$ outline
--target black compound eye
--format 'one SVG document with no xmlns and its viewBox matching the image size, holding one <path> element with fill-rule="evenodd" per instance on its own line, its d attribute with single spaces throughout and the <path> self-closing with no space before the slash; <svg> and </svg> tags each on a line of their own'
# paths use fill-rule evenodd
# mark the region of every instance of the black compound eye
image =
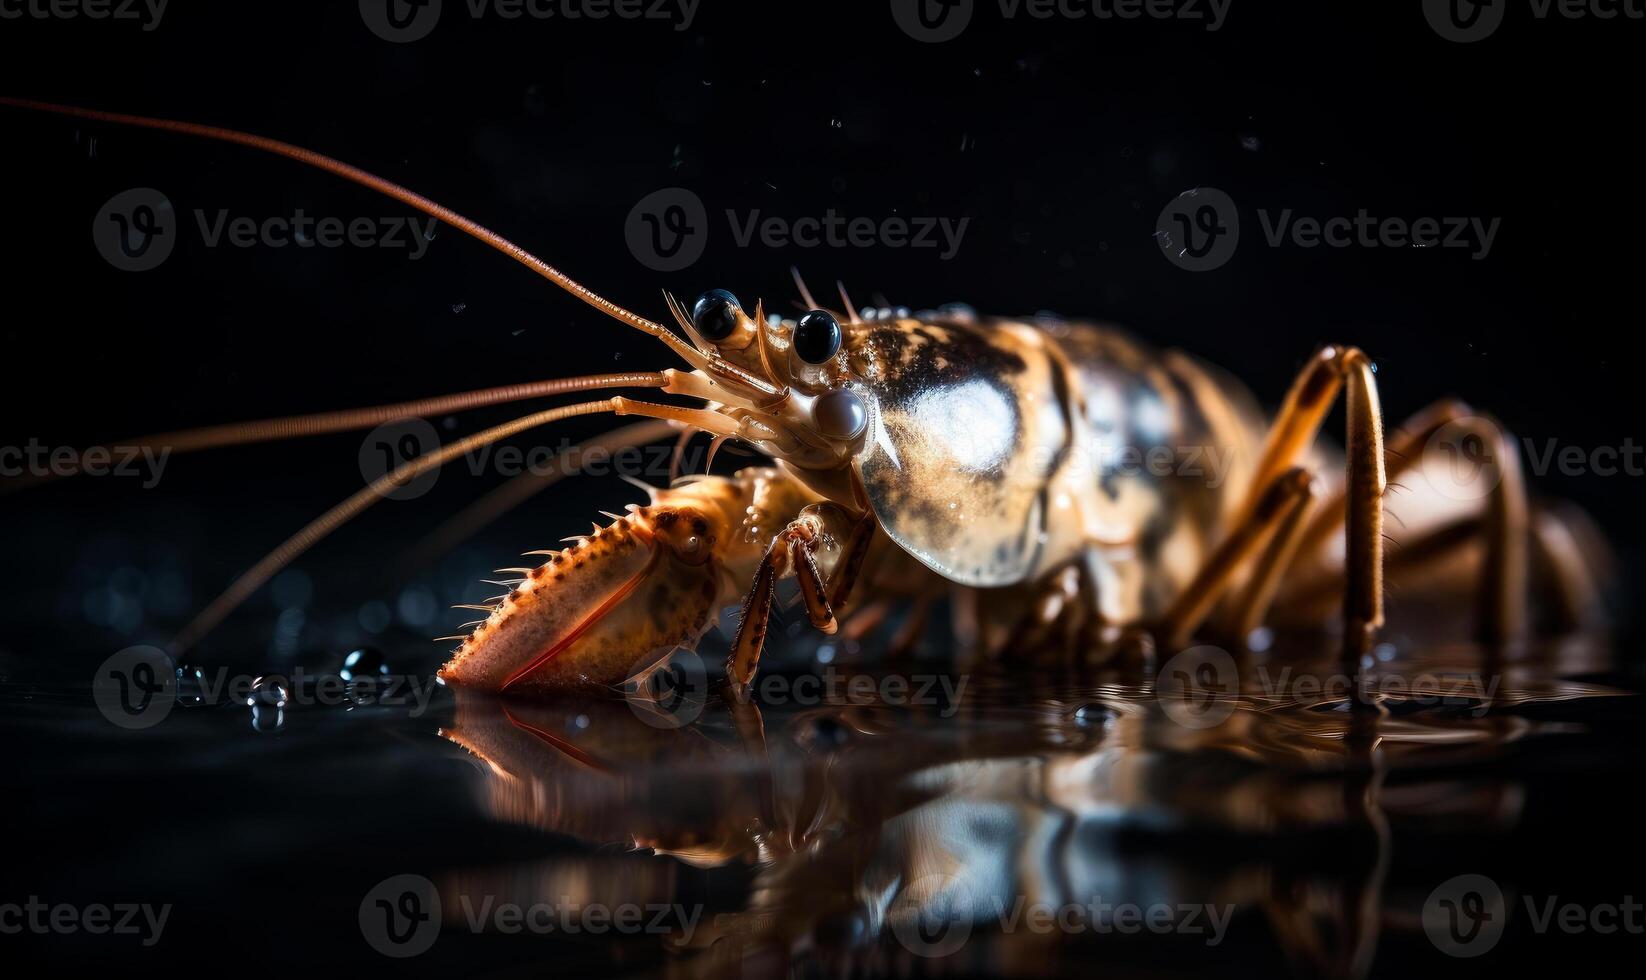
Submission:
<svg viewBox="0 0 1646 980">
<path fill-rule="evenodd" d="M 795 329 L 793 339 L 794 350 L 806 363 L 821 364 L 832 358 L 838 351 L 842 342 L 841 328 L 835 317 L 826 311 L 814 310 L 800 317 Z"/>
<path fill-rule="evenodd" d="M 741 306 L 736 296 L 724 289 L 715 289 L 704 293 L 695 302 L 692 309 L 693 325 L 704 338 L 711 341 L 721 341 L 731 336 L 740 323 Z"/>
</svg>

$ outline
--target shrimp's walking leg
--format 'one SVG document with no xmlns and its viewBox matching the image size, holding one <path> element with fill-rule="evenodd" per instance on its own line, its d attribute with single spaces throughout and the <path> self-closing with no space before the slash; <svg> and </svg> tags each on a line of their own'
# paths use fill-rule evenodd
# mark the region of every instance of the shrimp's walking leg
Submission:
<svg viewBox="0 0 1646 980">
<path fill-rule="evenodd" d="M 1029 653 L 1049 657 L 1053 652 L 1067 656 L 1066 646 L 1054 650 L 1053 639 L 1065 640 L 1072 634 L 1078 634 L 1086 619 L 1085 582 L 1081 564 L 1074 561 L 1049 576 L 1040 585 L 1029 606 L 1000 646 L 990 650 L 992 656 L 998 656 L 1009 650 L 1015 651 L 1024 660 Z"/>
<path fill-rule="evenodd" d="M 863 514 L 854 525 L 844 548 L 833 583 L 828 594 L 828 602 L 836 614 L 844 612 L 869 550 L 877 524 L 873 511 L 865 507 Z"/>
<path fill-rule="evenodd" d="M 1387 486 L 1381 409 L 1371 360 L 1357 348 L 1323 347 L 1299 375 L 1275 420 L 1261 456 L 1251 490 L 1234 525 L 1236 534 L 1263 501 L 1274 479 L 1299 463 L 1314 441 L 1327 414 L 1341 392 L 1344 396 L 1347 418 L 1345 490 L 1340 510 L 1344 515 L 1346 535 L 1345 583 L 1342 612 L 1345 632 L 1343 656 L 1347 663 L 1358 663 L 1383 621 L 1383 500 Z"/>
<path fill-rule="evenodd" d="M 1438 434 L 1446 433 L 1444 445 L 1461 457 L 1447 461 L 1453 468 L 1448 495 L 1480 499 L 1483 520 L 1476 525 L 1485 548 L 1477 599 L 1477 632 L 1482 642 L 1500 644 L 1519 634 L 1524 628 L 1528 577 L 1529 506 L 1518 451 L 1501 426 L 1491 419 L 1473 414 L 1465 403 L 1447 399 L 1413 416 L 1394 436 L 1388 455 L 1388 479 L 1393 479 L 1433 461 L 1424 461 L 1425 449 Z M 1313 518 L 1299 551 L 1300 568 L 1309 568 L 1343 517 L 1345 506 L 1342 492 Z M 1432 542 L 1422 539 L 1410 543 L 1408 549 L 1425 547 Z M 1471 471 L 1464 478 L 1460 471 L 1466 466 Z"/>
<path fill-rule="evenodd" d="M 832 505 L 811 505 L 775 537 L 756 572 L 754 583 L 744 602 L 727 664 L 727 674 L 734 693 L 741 697 L 752 682 L 767 633 L 777 580 L 786 572 L 793 571 L 800 585 L 800 594 L 813 626 L 832 635 L 838 628 L 836 613 L 844 604 L 865 557 L 874 527 L 873 515 L 865 514 L 857 519 L 836 560 L 833 588 L 825 586 L 825 577 L 817 563 L 817 553 L 829 528 L 830 519 L 845 515 L 841 509 Z"/>
<path fill-rule="evenodd" d="M 1562 633 L 1577 630 L 1594 619 L 1601 610 L 1601 590 L 1596 581 L 1608 579 L 1605 547 L 1593 540 L 1595 531 L 1584 513 L 1572 508 L 1538 509 L 1533 518 L 1534 563 L 1548 586 L 1551 628 Z"/>
<path fill-rule="evenodd" d="M 1217 619 L 1220 631 L 1243 645 L 1263 622 L 1288 571 L 1304 535 L 1307 520 L 1315 499 L 1315 489 L 1312 485 L 1291 503 L 1256 564 L 1251 575 L 1228 608 L 1220 611 Z"/>
<path fill-rule="evenodd" d="M 1204 562 L 1194 578 L 1166 611 L 1155 631 L 1167 650 L 1174 651 L 1182 648 L 1201 625 L 1225 592 L 1237 582 L 1240 571 L 1268 539 L 1285 536 L 1287 525 L 1294 523 L 1300 510 L 1306 509 L 1314 493 L 1314 479 L 1305 469 L 1295 467 L 1273 479 L 1246 516 Z M 1256 578 L 1261 579 L 1264 573 L 1261 568 Z"/>
</svg>

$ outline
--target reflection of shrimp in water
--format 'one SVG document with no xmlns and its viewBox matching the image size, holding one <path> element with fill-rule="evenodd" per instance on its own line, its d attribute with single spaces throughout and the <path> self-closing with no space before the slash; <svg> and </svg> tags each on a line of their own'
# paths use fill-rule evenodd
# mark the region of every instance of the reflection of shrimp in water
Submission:
<svg viewBox="0 0 1646 980">
<path fill-rule="evenodd" d="M 1390 564 L 1390 576 L 1416 575 L 1425 563 L 1471 553 L 1481 638 L 1503 644 L 1525 631 L 1529 565 L 1540 564 L 1558 623 L 1575 626 L 1593 605 L 1593 574 L 1578 543 L 1584 525 L 1529 507 L 1514 445 L 1495 424 L 1447 401 L 1416 415 L 1386 456 L 1372 361 L 1355 348 L 1325 347 L 1310 360 L 1270 425 L 1237 383 L 1182 353 L 1153 351 L 1109 328 L 1061 322 L 981 319 L 961 308 L 922 313 L 855 309 L 842 289 L 840 310 L 823 310 L 801 285 L 808 312 L 792 319 L 747 312 L 731 293 L 712 289 L 687 309 L 665 296 L 684 336 L 609 302 L 501 236 L 396 184 L 303 148 L 231 130 L 5 98 L 3 104 L 210 138 L 284 155 L 386 194 L 494 247 L 593 307 L 669 347 L 690 369 L 589 376 L 510 386 L 387 406 L 170 433 L 138 441 L 182 451 L 370 427 L 392 419 L 582 391 L 647 388 L 693 400 L 695 407 L 642 401 L 620 395 L 547 409 L 480 432 L 405 463 L 316 520 L 246 573 L 178 636 L 179 648 L 194 642 L 291 560 L 398 485 L 485 445 L 576 415 L 637 415 L 749 445 L 777 465 L 652 492 L 652 501 L 522 570 L 441 671 L 448 680 L 495 691 L 619 683 L 638 662 L 696 642 L 722 603 L 748 588 L 727 668 L 738 692 L 753 681 L 778 580 L 793 576 L 811 624 L 831 634 L 855 590 L 928 599 L 959 592 L 963 637 L 1076 661 L 1184 643 L 1201 632 L 1241 640 L 1269 618 L 1322 622 L 1340 597 L 1346 659 L 1359 662 L 1383 621 L 1383 521 L 1388 478 L 1411 470 L 1442 490 L 1401 504 L 1409 560 Z M 1423 450 L 1450 432 L 1491 447 L 1468 493 L 1448 493 Z M 1124 466 L 1116 454 L 1077 451 L 1094 444 L 1232 461 L 1216 480 L 1191 467 Z M 1340 482 L 1310 456 L 1317 432 L 1341 393 L 1347 409 L 1347 438 Z M 1331 546 L 1341 524 L 1342 554 Z"/>
</svg>

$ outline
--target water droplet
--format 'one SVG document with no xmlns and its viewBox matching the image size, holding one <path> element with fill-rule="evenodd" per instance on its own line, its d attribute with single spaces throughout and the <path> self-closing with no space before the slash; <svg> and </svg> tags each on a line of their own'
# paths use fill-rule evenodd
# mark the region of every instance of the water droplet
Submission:
<svg viewBox="0 0 1646 980">
<path fill-rule="evenodd" d="M 353 651 L 347 655 L 338 674 L 343 680 L 351 682 L 360 679 L 380 679 L 389 676 L 389 665 L 384 655 L 375 648 L 363 647 Z"/>
<path fill-rule="evenodd" d="M 1113 717 L 1113 713 L 1104 705 L 1097 703 L 1090 703 L 1081 706 L 1073 712 L 1072 718 L 1076 725 L 1082 728 L 1098 728 L 1104 726 Z"/>
<path fill-rule="evenodd" d="M 181 665 L 176 668 L 177 685 L 175 693 L 176 703 L 187 706 L 199 706 L 205 704 L 206 677 L 203 668 L 190 665 Z"/>
<path fill-rule="evenodd" d="M 278 675 L 264 675 L 256 678 L 253 683 L 245 703 L 255 708 L 259 707 L 282 708 L 289 702 L 289 683 L 285 677 Z"/>
<path fill-rule="evenodd" d="M 283 728 L 285 719 L 283 708 L 260 705 L 253 705 L 251 715 L 252 729 L 260 733 L 269 734 L 277 732 Z"/>
<path fill-rule="evenodd" d="M 824 716 L 814 718 L 809 731 L 811 744 L 819 748 L 827 749 L 840 748 L 848 742 L 851 734 L 848 728 L 833 718 Z"/>
</svg>

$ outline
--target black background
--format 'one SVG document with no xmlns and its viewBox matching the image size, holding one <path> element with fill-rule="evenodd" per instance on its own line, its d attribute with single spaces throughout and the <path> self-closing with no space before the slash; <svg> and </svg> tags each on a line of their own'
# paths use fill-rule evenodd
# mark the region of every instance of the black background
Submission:
<svg viewBox="0 0 1646 980">
<path fill-rule="evenodd" d="M 0 20 L 0 93 L 235 127 L 312 147 L 404 183 L 512 237 L 618 303 L 661 319 L 663 288 L 688 297 L 717 286 L 786 310 L 797 264 L 819 290 L 838 277 L 856 296 L 921 307 L 959 300 L 1000 314 L 1050 310 L 1122 323 L 1159 346 L 1182 346 L 1230 369 L 1273 406 L 1316 344 L 1351 342 L 1374 354 L 1390 423 L 1449 393 L 1493 412 L 1520 437 L 1588 450 L 1640 442 L 1637 286 L 1642 251 L 1637 67 L 1646 21 L 1536 21 L 1520 1 L 1491 39 L 1461 46 L 1431 31 L 1418 0 L 1348 3 L 1235 1 L 1220 32 L 1194 22 L 1003 19 L 987 1 L 958 40 L 923 45 L 898 30 L 886 3 L 702 2 L 688 31 L 661 22 L 470 19 L 455 0 L 429 38 L 397 46 L 371 34 L 353 2 L 257 4 L 172 0 L 158 29 L 82 20 Z M 496 253 L 445 229 L 418 262 L 397 249 L 206 248 L 192 212 L 382 218 L 407 210 L 330 176 L 241 148 L 0 108 L 0 176 L 8 192 L 0 253 L 0 445 L 86 445 L 187 426 L 371 404 L 567 374 L 673 366 L 656 345 L 586 308 Z M 358 433 L 173 459 L 156 491 L 125 479 L 79 479 L 0 497 L 0 663 L 11 677 L 60 673 L 80 693 L 91 665 L 128 643 L 159 641 L 278 540 L 360 486 Z M 203 940 L 211 963 L 270 972 L 305 960 L 303 908 L 277 900 L 357 863 L 327 833 L 418 851 L 447 824 L 412 813 L 350 827 L 355 774 L 334 741 L 315 740 L 291 752 L 340 767 L 335 783 L 306 776 L 278 795 L 250 764 L 206 790 L 237 817 L 200 830 L 196 793 L 165 783 L 145 826 L 179 833 L 164 854 L 206 855 L 172 870 L 234 929 Z M 1551 754 L 1534 768 L 1554 786 L 1499 857 L 1529 862 L 1528 889 L 1615 901 L 1620 869 L 1639 867 L 1637 846 L 1587 842 L 1591 812 L 1621 820 L 1612 783 L 1588 777 L 1638 730 L 1631 718 L 1614 723 L 1595 756 Z M 445 476 L 426 498 L 380 506 L 302 560 L 316 591 L 300 648 L 335 653 L 356 644 L 353 610 L 417 573 L 397 564 L 406 545 L 500 479 Z M 37 794 L 26 796 L 29 885 L 56 877 L 64 844 L 99 866 L 134 869 L 144 857 L 115 835 L 102 786 L 128 801 L 153 796 L 154 774 L 75 754 L 71 740 L 32 764 Z M 720 214 L 926 216 L 971 219 L 958 255 L 944 262 L 931 250 L 737 247 Z M 1484 262 L 1456 249 L 1268 248 L 1256 214 L 1289 208 L 1299 215 L 1502 218 L 1501 232 Z M 466 583 L 523 549 L 547 547 L 636 495 L 614 480 L 574 480 L 498 523 L 445 570 Z M 185 217 L 178 249 L 157 271 L 115 270 L 93 248 L 92 219 L 112 194 L 144 185 L 164 191 Z M 1220 187 L 1240 205 L 1245 237 L 1232 262 L 1194 274 L 1165 261 L 1153 235 L 1163 205 L 1194 186 Z M 644 195 L 672 185 L 693 189 L 716 218 L 705 255 L 689 269 L 659 276 L 629 253 L 624 219 Z M 1533 475 L 1534 491 L 1581 502 L 1626 561 L 1618 585 L 1624 617 L 1640 587 L 1640 477 Z M 117 631 L 85 620 L 81 600 L 132 568 L 181 574 L 183 594 L 148 604 L 137 627 Z M 205 645 L 207 661 L 269 666 L 277 604 L 264 592 Z M 291 854 L 314 878 L 238 880 L 240 905 L 222 904 L 201 876 L 257 850 L 261 868 Z M 408 629 L 391 646 L 397 667 L 440 652 Z M 464 415 L 463 432 L 510 417 L 507 407 Z M 426 791 L 422 757 L 389 777 Z M 563 427 L 575 439 L 609 424 L 585 418 Z M 519 838 L 497 837 L 496 850 L 517 858 Z M 342 944 L 364 957 L 345 913 Z"/>
</svg>

